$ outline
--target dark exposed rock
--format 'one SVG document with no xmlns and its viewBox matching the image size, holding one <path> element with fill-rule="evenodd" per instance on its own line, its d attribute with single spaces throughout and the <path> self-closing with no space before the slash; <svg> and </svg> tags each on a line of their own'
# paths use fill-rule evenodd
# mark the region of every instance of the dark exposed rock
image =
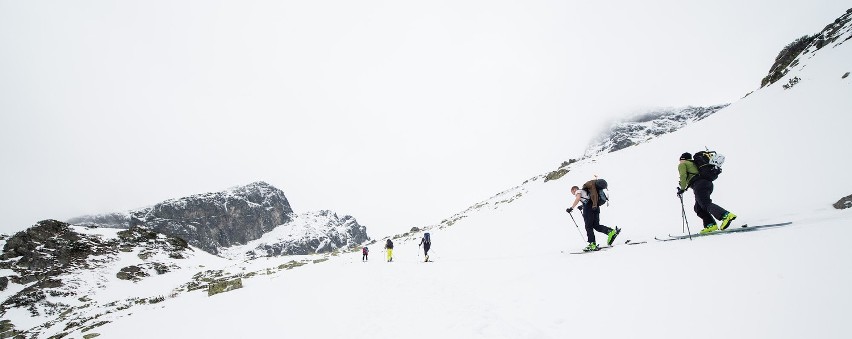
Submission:
<svg viewBox="0 0 852 339">
<path fill-rule="evenodd" d="M 852 207 L 852 195 L 850 195 L 845 197 L 840 199 L 840 200 L 833 204 L 833 207 L 837 209 L 846 209 Z"/>
<path fill-rule="evenodd" d="M 12 269 L 19 273 L 16 283 L 27 284 L 44 278 L 62 273 L 67 267 L 77 265 L 85 265 L 85 259 L 91 255 L 102 255 L 114 252 L 112 244 L 102 242 L 100 238 L 92 236 L 82 236 L 70 229 L 69 224 L 54 220 L 45 220 L 24 231 L 19 232 L 6 241 L 0 260 L 15 260 Z"/>
<path fill-rule="evenodd" d="M 14 329 L 15 327 L 11 321 L 7 319 L 8 320 L 0 320 L 0 338 L 25 338 L 21 332 Z"/>
<path fill-rule="evenodd" d="M 800 78 L 796 76 L 797 77 L 790 78 L 787 84 L 785 84 L 781 87 L 786 90 L 791 88 L 797 84 L 798 84 L 801 79 Z"/>
<path fill-rule="evenodd" d="M 186 240 L 191 244 L 211 253 L 218 253 L 217 248 L 243 244 L 259 238 L 267 232 L 291 219 L 292 210 L 283 192 L 272 186 L 263 182 L 259 182 L 224 192 L 203 194 L 164 202 L 154 206 L 149 213 L 139 219 L 152 229 L 165 234 L 174 235 Z"/>
<path fill-rule="evenodd" d="M 761 83 L 761 87 L 769 86 L 782 78 L 806 56 L 832 44 L 835 46 L 839 45 L 852 38 L 852 33 L 843 38 L 847 33 L 850 33 L 850 22 L 852 22 L 852 8 L 839 17 L 832 23 L 828 25 L 820 32 L 811 36 L 804 36 L 795 40 L 783 48 L 777 56 L 767 76 L 762 79 Z"/>
<path fill-rule="evenodd" d="M 149 276 L 141 267 L 133 265 L 135 266 L 130 266 L 122 268 L 116 275 L 117 279 L 138 281 L 145 277 Z"/>
<path fill-rule="evenodd" d="M 4 301 L 0 306 L 0 311 L 10 308 L 15 307 L 29 308 L 33 315 L 38 315 L 38 313 L 34 311 L 33 305 L 45 299 L 47 295 L 58 296 L 64 296 L 68 293 L 59 291 L 51 290 L 63 286 L 62 281 L 58 279 L 46 278 L 33 285 L 27 287 Z"/>
<path fill-rule="evenodd" d="M 211 253 L 218 254 L 218 248 L 245 244 L 249 241 L 257 239 L 277 226 L 284 224 L 291 220 L 292 210 L 287 199 L 282 191 L 264 182 L 256 182 L 245 186 L 237 187 L 222 192 L 208 193 L 164 201 L 151 207 L 123 213 L 115 213 L 97 216 L 86 216 L 72 219 L 73 223 L 88 226 L 125 228 L 143 225 L 153 231 L 180 238 L 193 245 Z"/>
<path fill-rule="evenodd" d="M 792 65 L 796 59 L 814 40 L 814 36 L 804 36 L 795 40 L 783 48 L 776 57 L 775 61 L 770 69 L 769 74 L 761 80 L 761 88 L 772 84 L 784 76 L 788 72 L 788 67 Z"/>
<path fill-rule="evenodd" d="M 170 272 L 170 270 L 169 266 L 166 265 L 161 263 L 155 263 L 157 262 L 153 263 L 152 264 L 152 265 L 157 274 L 164 274 Z"/>
<path fill-rule="evenodd" d="M 46 301 L 47 296 L 58 297 L 74 296 L 74 290 L 60 289 L 63 285 L 60 275 L 94 267 L 103 261 L 122 250 L 132 251 L 141 246 L 141 253 L 160 251 L 167 253 L 172 257 L 179 256 L 188 249 L 184 240 L 178 238 L 165 236 L 141 227 L 136 227 L 118 232 L 118 237 L 114 239 L 104 239 L 99 236 L 77 233 L 69 224 L 55 220 L 44 220 L 24 231 L 19 232 L 7 240 L 0 255 L 0 262 L 18 274 L 7 277 L 9 282 L 29 286 L 4 301 L 0 306 L 0 314 L 4 310 L 13 307 L 27 308 L 34 316 L 40 315 L 39 310 L 61 310 L 63 306 Z M 146 263 L 144 267 L 149 267 L 161 274 L 169 271 L 170 267 L 156 263 Z M 132 276 L 146 274 L 141 268 L 137 271 L 131 269 L 124 273 Z M 41 303 L 43 308 L 35 307 Z"/>
<path fill-rule="evenodd" d="M 0 277 L 0 291 L 4 291 L 8 286 L 9 280 L 7 277 Z"/>
<path fill-rule="evenodd" d="M 544 182 L 546 182 L 559 179 L 569 172 L 569 170 L 564 168 L 560 168 L 560 169 L 550 172 L 547 174 L 545 176 Z"/>
</svg>

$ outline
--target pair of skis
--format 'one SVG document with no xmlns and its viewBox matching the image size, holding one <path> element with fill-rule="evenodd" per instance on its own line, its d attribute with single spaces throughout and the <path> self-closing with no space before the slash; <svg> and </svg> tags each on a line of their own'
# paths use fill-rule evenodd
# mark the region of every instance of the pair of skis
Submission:
<svg viewBox="0 0 852 339">
<path fill-rule="evenodd" d="M 688 235 L 673 235 L 669 234 L 667 238 L 654 237 L 658 241 L 669 241 L 680 240 L 699 237 L 720 235 L 724 234 L 755 231 L 792 225 L 792 222 L 780 222 L 782 223 L 765 224 L 752 226 L 745 224 L 739 227 L 729 227 L 728 229 L 704 234 L 699 233 Z M 569 252 L 569 254 L 582 254 L 593 253 L 611 248 L 614 246 L 600 246 L 597 250 L 593 251 Z M 646 243 L 646 241 L 635 242 L 628 240 L 624 243 L 627 245 L 637 245 Z"/>
<path fill-rule="evenodd" d="M 613 247 L 612 245 L 608 245 L 606 246 L 601 246 L 597 248 L 599 249 L 592 251 L 571 252 L 568 253 L 571 254 L 583 254 L 592 253 L 608 249 Z M 646 241 L 641 241 L 635 242 L 631 240 L 627 240 L 623 243 L 626 245 L 637 245 L 646 243 Z"/>
<path fill-rule="evenodd" d="M 700 237 L 742 232 L 747 232 L 760 230 L 764 229 L 780 227 L 785 226 L 792 224 L 792 222 L 781 222 L 783 223 L 766 224 L 762 225 L 750 226 L 747 223 L 738 228 L 730 227 L 727 229 L 703 234 L 699 233 L 695 234 L 679 235 L 673 235 L 669 234 L 667 238 L 663 238 L 655 237 L 656 240 L 661 241 L 669 241 Z"/>
</svg>

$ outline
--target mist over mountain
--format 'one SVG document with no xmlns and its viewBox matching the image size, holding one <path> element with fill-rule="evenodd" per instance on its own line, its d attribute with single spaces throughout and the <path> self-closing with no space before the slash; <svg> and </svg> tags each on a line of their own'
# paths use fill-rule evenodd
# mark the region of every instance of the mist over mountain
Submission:
<svg viewBox="0 0 852 339">
<path fill-rule="evenodd" d="M 732 104 L 655 111 L 619 123 L 592 142 L 585 154 L 566 155 L 566 162 L 431 225 L 422 225 L 373 241 L 354 217 L 324 210 L 296 214 L 282 191 L 263 182 L 170 200 L 132 211 L 74 218 L 66 222 L 48 219 L 14 235 L 0 235 L 0 337 L 46 338 L 269 337 L 270 333 L 301 338 L 381 338 L 391 333 L 418 338 L 561 338 L 566 337 L 759 338 L 846 337 L 845 316 L 852 299 L 852 271 L 843 262 L 852 252 L 846 241 L 852 234 L 852 179 L 847 175 L 852 138 L 847 137 L 852 113 L 852 22 L 852 8 L 809 41 L 796 41 L 781 52 L 769 75 L 775 80 Z M 785 228 L 702 237 L 694 240 L 657 241 L 696 230 L 691 192 L 679 200 L 675 195 L 678 155 L 707 146 L 727 155 L 724 171 L 715 182 L 714 200 L 739 214 L 734 229 L 780 222 L 793 223 Z M 611 249 L 573 256 L 587 242 L 576 213 L 565 213 L 571 202 L 569 188 L 599 175 L 610 182 L 610 202 L 602 208 L 601 222 L 624 229 Z M 424 232 L 432 233 L 431 262 L 425 262 L 420 240 Z M 387 260 L 380 248 L 387 238 L 395 243 L 392 262 Z M 813 185 L 815 169 L 832 184 Z M 369 246 L 372 252 L 366 261 L 359 248 Z M 713 325 L 695 328 L 713 314 Z M 807 196 L 801 200 L 801 187 L 807 187 Z"/>
<path fill-rule="evenodd" d="M 648 141 L 661 135 L 673 132 L 689 124 L 703 119 L 730 105 L 723 104 L 705 107 L 687 107 L 662 109 L 649 111 L 616 123 L 598 137 L 587 149 L 582 158 L 586 158 L 605 153 L 613 152 Z"/>
</svg>

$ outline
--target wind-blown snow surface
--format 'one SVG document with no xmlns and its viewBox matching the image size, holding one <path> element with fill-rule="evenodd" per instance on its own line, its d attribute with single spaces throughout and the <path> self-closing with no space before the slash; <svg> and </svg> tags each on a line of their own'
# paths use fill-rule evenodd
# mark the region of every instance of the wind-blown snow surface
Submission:
<svg viewBox="0 0 852 339">
<path fill-rule="evenodd" d="M 323 263 L 247 281 L 243 289 L 208 298 L 199 294 L 184 294 L 163 304 L 163 308 L 143 310 L 97 329 L 106 338 L 187 337 L 403 338 L 564 338 L 568 337 L 741 338 L 849 338 L 844 320 L 852 310 L 852 270 L 846 261 L 851 258 L 852 210 L 834 211 L 830 203 L 852 192 L 849 127 L 852 123 L 852 77 L 840 78 L 852 68 L 852 43 L 835 48 L 825 48 L 808 61 L 807 67 L 791 72 L 776 84 L 763 89 L 704 120 L 644 144 L 571 165 L 571 172 L 556 181 L 533 180 L 504 194 L 517 197 L 509 203 L 485 203 L 467 211 L 449 227 L 432 227 L 434 263 L 422 263 L 415 238 L 398 239 L 393 263 L 384 262 L 378 247 L 374 245 L 370 262 L 360 263 L 360 253 L 346 254 Z M 725 171 L 717 181 L 713 200 L 740 216 L 734 225 L 792 221 L 791 227 L 657 243 L 652 236 L 681 232 L 681 205 L 675 196 L 677 158 L 682 152 L 702 150 L 705 145 L 726 155 Z M 569 187 L 590 179 L 595 173 L 609 181 L 612 204 L 603 208 L 602 222 L 624 228 L 619 240 L 649 240 L 645 245 L 621 246 L 595 254 L 569 255 L 561 252 L 580 249 L 585 242 L 564 210 L 570 203 Z M 693 233 L 701 226 L 691 209 L 693 199 L 690 191 L 685 195 L 686 210 Z M 787 91 L 780 86 L 796 75 L 802 80 Z"/>
</svg>

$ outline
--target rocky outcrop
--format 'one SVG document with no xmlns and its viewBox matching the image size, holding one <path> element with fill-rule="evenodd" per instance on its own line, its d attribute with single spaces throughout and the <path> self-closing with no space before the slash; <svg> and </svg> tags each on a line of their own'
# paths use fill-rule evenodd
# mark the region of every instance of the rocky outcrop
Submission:
<svg viewBox="0 0 852 339">
<path fill-rule="evenodd" d="M 838 46 L 851 39 L 852 39 L 852 9 L 848 9 L 846 13 L 837 18 L 835 21 L 828 25 L 820 32 L 814 35 L 800 37 L 789 44 L 782 49 L 777 56 L 767 76 L 762 79 L 761 83 L 761 87 L 768 86 L 776 82 L 786 75 L 789 71 L 799 65 L 803 59 L 808 58 L 816 51 L 826 46 Z"/>
<path fill-rule="evenodd" d="M 211 253 L 218 254 L 218 248 L 244 244 L 249 241 L 257 239 L 277 226 L 287 223 L 291 218 L 292 210 L 283 192 L 264 182 L 258 182 L 221 192 L 202 194 L 166 201 L 155 205 L 147 214 L 132 219 L 130 224 L 143 223 L 153 230 L 185 239 L 191 244 Z"/>
<path fill-rule="evenodd" d="M 790 65 L 795 66 L 794 62 L 798 63 L 797 58 L 813 41 L 815 37 L 813 36 L 804 36 L 795 40 L 783 48 L 776 57 L 776 58 L 767 76 L 762 79 L 761 84 L 761 88 L 770 85 L 783 77 L 787 72 Z"/>
<path fill-rule="evenodd" d="M 87 257 L 114 253 L 116 244 L 106 243 L 96 237 L 82 235 L 72 231 L 69 224 L 55 220 L 45 220 L 24 231 L 19 232 L 7 240 L 0 255 L 0 262 L 8 263 L 8 266 L 19 275 L 13 278 L 15 283 L 26 284 L 61 274 L 73 266 L 85 266 Z"/>
<path fill-rule="evenodd" d="M 19 232 L 5 241 L 0 259 L 0 267 L 13 270 L 16 274 L 9 277 L 7 283 L 30 285 L 8 298 L 0 304 L 0 313 L 9 308 L 27 308 L 34 317 L 46 311 L 54 312 L 68 307 L 44 302 L 47 296 L 73 296 L 76 292 L 73 288 L 65 287 L 64 277 L 72 273 L 99 267 L 104 263 L 112 261 L 121 252 L 129 252 L 138 251 L 140 258 L 144 260 L 157 254 L 165 258 L 178 259 L 183 258 L 185 252 L 191 250 L 185 241 L 179 238 L 166 236 L 138 226 L 118 232 L 115 238 L 105 239 L 101 236 L 79 233 L 67 223 L 55 220 L 44 220 L 24 231 Z M 146 262 L 144 267 L 161 274 L 169 271 L 171 266 L 155 262 Z M 128 269 L 126 274 L 135 274 L 136 270 Z M 140 276 L 149 274 L 139 268 Z"/>
<path fill-rule="evenodd" d="M 192 245 L 214 254 L 218 254 L 220 248 L 241 245 L 259 238 L 276 227 L 291 220 L 292 209 L 287 199 L 282 191 L 264 182 L 256 182 L 251 184 L 233 188 L 220 192 L 200 194 L 182 198 L 164 201 L 153 206 L 124 213 L 115 213 L 93 216 L 80 217 L 69 220 L 76 225 L 100 227 L 125 228 L 142 225 L 154 231 L 184 239 Z"/>
<path fill-rule="evenodd" d="M 846 209 L 852 207 L 852 195 L 850 195 L 845 197 L 840 199 L 840 200 L 833 204 L 833 207 L 837 209 Z"/>
<path fill-rule="evenodd" d="M 122 268 L 116 275 L 117 279 L 137 281 L 145 277 L 149 276 L 141 267 L 134 265 L 135 266 L 130 266 Z"/>
</svg>

